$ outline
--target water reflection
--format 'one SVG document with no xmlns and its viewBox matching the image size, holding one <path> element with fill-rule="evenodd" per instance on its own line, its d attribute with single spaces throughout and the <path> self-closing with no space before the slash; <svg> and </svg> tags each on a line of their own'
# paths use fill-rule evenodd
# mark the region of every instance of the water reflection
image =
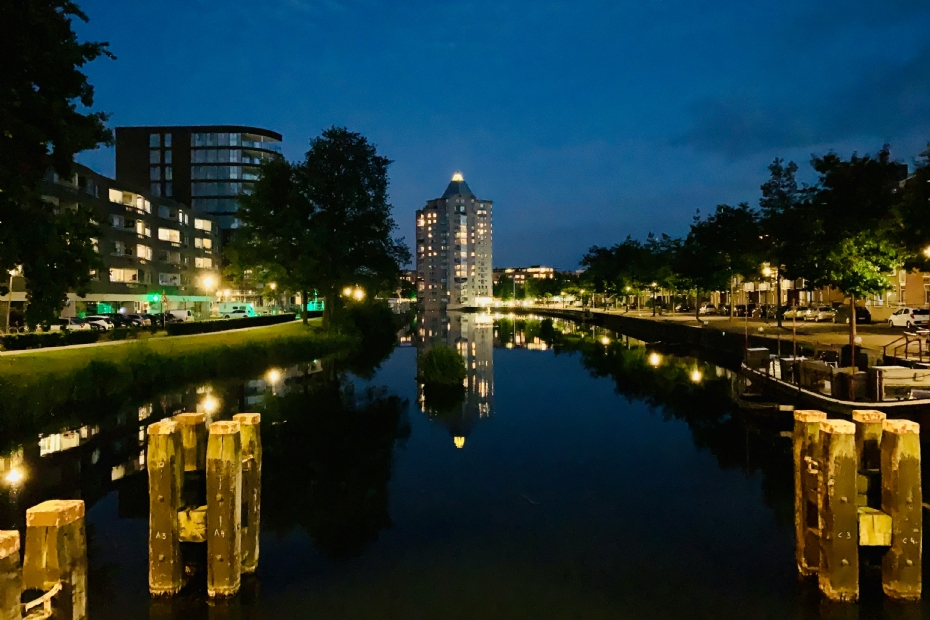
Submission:
<svg viewBox="0 0 930 620">
<path fill-rule="evenodd" d="M 463 357 L 466 369 L 466 378 L 463 383 L 463 390 L 438 389 L 434 386 L 418 385 L 418 397 L 421 408 L 448 429 L 456 448 L 464 448 L 467 438 L 478 420 L 492 416 L 494 409 L 494 366 L 493 362 L 494 330 L 494 319 L 490 315 L 435 311 L 420 313 L 417 318 L 416 341 L 418 360 L 436 344 L 441 343 L 454 349 Z"/>
</svg>

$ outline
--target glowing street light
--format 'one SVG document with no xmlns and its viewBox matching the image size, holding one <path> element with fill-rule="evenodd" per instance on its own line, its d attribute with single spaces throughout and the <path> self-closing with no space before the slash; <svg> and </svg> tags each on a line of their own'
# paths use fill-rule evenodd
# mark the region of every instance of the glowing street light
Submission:
<svg viewBox="0 0 930 620">
<path fill-rule="evenodd" d="M 695 383 L 700 383 L 703 378 L 703 373 L 699 368 L 695 367 L 691 371 L 689 375 L 690 380 Z"/>
<path fill-rule="evenodd" d="M 6 475 L 4 479 L 6 483 L 12 486 L 18 486 L 24 480 L 25 476 L 22 470 L 18 468 L 12 468 Z"/>
<path fill-rule="evenodd" d="M 654 367 L 658 367 L 662 362 L 662 356 L 656 352 L 652 352 L 648 358 L 648 363 Z"/>
<path fill-rule="evenodd" d="M 360 288 L 356 288 L 354 292 L 353 291 L 353 296 L 357 301 L 361 301 L 365 296 L 365 292 Z"/>
<path fill-rule="evenodd" d="M 219 407 L 219 401 L 213 397 L 208 395 L 204 399 L 201 403 L 201 407 L 205 413 L 210 414 L 214 413 Z"/>
<path fill-rule="evenodd" d="M 930 258 L 930 246 L 925 247 L 922 252 L 923 253 L 925 257 Z"/>
<path fill-rule="evenodd" d="M 609 337 L 605 336 L 604 335 L 601 339 L 601 343 L 606 346 L 607 345 L 609 345 L 610 341 Z"/>
<path fill-rule="evenodd" d="M 268 382 L 273 384 L 278 382 L 281 378 L 281 372 L 277 368 L 269 370 L 266 374 L 266 378 Z"/>
</svg>

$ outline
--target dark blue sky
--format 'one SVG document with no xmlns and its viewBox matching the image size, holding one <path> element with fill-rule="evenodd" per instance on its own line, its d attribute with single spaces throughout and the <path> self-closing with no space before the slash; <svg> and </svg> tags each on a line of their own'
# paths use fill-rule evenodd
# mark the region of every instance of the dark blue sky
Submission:
<svg viewBox="0 0 930 620">
<path fill-rule="evenodd" d="M 806 165 L 812 153 L 874 152 L 887 141 L 898 159 L 911 163 L 930 138 L 930 3 L 925 0 L 661 0 L 613 1 L 483 0 L 452 2 L 409 0 L 148 0 L 144 2 L 82 1 L 91 22 L 77 27 L 84 38 L 109 41 L 118 61 L 98 60 L 88 67 L 99 109 L 112 113 L 111 125 L 241 123 L 274 129 L 285 135 L 284 153 L 291 159 L 300 159 L 310 138 L 334 123 L 365 134 L 391 160 L 391 198 L 401 234 L 412 242 L 414 210 L 441 194 L 457 169 L 480 198 L 494 200 L 494 266 L 540 263 L 573 269 L 586 249 L 654 231 L 684 235 L 696 208 L 706 212 L 721 202 L 756 201 L 770 159 L 780 155 Z M 81 154 L 80 161 L 110 176 L 114 170 L 112 150 Z"/>
</svg>

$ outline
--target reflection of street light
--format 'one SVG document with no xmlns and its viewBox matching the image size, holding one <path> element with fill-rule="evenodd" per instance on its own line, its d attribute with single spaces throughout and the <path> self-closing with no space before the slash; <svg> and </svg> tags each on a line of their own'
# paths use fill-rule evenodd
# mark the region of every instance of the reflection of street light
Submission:
<svg viewBox="0 0 930 620">
<path fill-rule="evenodd" d="M 459 436 L 455 436 L 454 439 L 454 445 L 459 449 L 463 448 L 465 444 L 465 437 Z"/>
<path fill-rule="evenodd" d="M 201 405 L 202 409 L 208 414 L 212 414 L 217 410 L 219 406 L 219 402 L 213 397 L 208 395 L 202 402 Z"/>
<path fill-rule="evenodd" d="M 358 300 L 356 301 L 361 301 L 365 296 L 365 292 L 360 288 L 356 288 L 353 294 L 354 299 Z"/>
</svg>

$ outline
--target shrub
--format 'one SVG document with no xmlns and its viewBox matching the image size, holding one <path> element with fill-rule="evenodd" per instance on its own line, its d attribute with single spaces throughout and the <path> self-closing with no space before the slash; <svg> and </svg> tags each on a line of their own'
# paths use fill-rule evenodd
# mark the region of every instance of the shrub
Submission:
<svg viewBox="0 0 930 620">
<path fill-rule="evenodd" d="M 5 350 L 9 351 L 61 346 L 79 344 L 86 344 L 98 341 L 101 333 L 94 330 L 69 331 L 42 332 L 8 335 L 0 337 L 0 342 Z"/>
<path fill-rule="evenodd" d="M 167 334 L 171 336 L 210 333 L 250 327 L 270 325 L 288 322 L 295 320 L 296 314 L 280 314 L 232 319 L 195 322 L 189 322 L 169 323 L 166 327 Z"/>
<path fill-rule="evenodd" d="M 418 365 L 418 377 L 420 381 L 426 384 L 449 386 L 461 385 L 467 376 L 465 361 L 457 351 L 444 344 L 437 344 L 420 357 Z"/>
</svg>

